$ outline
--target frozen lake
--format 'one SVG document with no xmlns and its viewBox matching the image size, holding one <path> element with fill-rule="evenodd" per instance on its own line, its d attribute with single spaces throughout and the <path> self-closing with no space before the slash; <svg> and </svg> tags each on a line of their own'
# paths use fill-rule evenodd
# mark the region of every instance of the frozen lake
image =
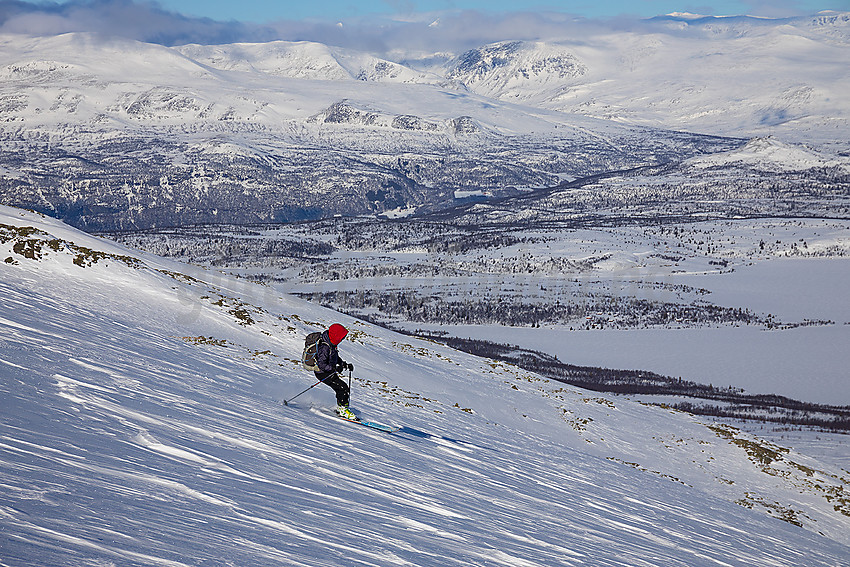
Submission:
<svg viewBox="0 0 850 567">
<path fill-rule="evenodd" d="M 745 307 L 759 313 L 771 313 L 784 322 L 800 322 L 806 319 L 831 320 L 836 324 L 770 331 L 748 327 L 573 331 L 561 328 L 512 328 L 477 326 L 442 326 L 438 328 L 453 335 L 509 343 L 557 355 L 562 361 L 574 364 L 615 368 L 649 370 L 666 375 L 718 386 L 738 386 L 750 393 L 774 393 L 816 403 L 850 405 L 850 268 L 850 259 L 782 259 L 739 268 L 733 273 L 714 275 L 695 275 L 667 276 L 664 283 L 682 283 L 711 290 L 708 301 L 730 307 Z"/>
</svg>

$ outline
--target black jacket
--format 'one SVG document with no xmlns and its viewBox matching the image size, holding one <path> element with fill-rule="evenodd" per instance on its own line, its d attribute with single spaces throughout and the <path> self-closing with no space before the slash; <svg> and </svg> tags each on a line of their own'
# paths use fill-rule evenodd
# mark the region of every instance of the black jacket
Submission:
<svg viewBox="0 0 850 567">
<path fill-rule="evenodd" d="M 339 355 L 337 346 L 332 344 L 328 335 L 328 331 L 324 331 L 317 347 L 316 362 L 322 374 L 328 374 L 339 370 L 345 364 Z"/>
</svg>

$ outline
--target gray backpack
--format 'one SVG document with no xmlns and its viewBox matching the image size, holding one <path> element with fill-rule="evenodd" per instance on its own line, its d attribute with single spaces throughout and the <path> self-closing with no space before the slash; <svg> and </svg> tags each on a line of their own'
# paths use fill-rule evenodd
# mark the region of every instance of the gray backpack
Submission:
<svg viewBox="0 0 850 567">
<path fill-rule="evenodd" d="M 314 332 L 306 335 L 304 349 L 302 355 L 302 364 L 305 369 L 315 372 L 319 372 L 322 370 L 318 367 L 317 360 L 318 346 L 320 341 L 322 340 L 322 332 Z"/>
</svg>

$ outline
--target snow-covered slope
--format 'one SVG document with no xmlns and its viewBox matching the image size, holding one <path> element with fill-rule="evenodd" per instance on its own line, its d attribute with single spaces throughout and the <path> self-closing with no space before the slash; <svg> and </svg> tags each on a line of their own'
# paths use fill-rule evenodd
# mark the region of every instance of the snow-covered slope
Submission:
<svg viewBox="0 0 850 567">
<path fill-rule="evenodd" d="M 510 38 L 450 55 L 444 46 L 431 46 L 441 54 L 414 52 L 400 46 L 386 45 L 386 53 L 378 54 L 305 41 L 167 47 L 82 32 L 39 38 L 7 34 L 0 37 L 0 76 L 17 91 L 17 98 L 5 92 L 0 112 L 28 124 L 89 120 L 91 116 L 76 113 L 92 106 L 109 118 L 132 101 L 118 97 L 122 88 L 128 97 L 138 94 L 138 86 L 155 84 L 164 89 L 185 88 L 204 113 L 184 104 L 182 118 L 202 123 L 223 118 L 229 121 L 253 120 L 273 128 L 281 118 L 303 119 L 341 99 L 366 95 L 384 111 L 435 118 L 437 114 L 466 115 L 464 103 L 471 92 L 492 99 L 653 127 L 734 136 L 781 134 L 789 141 L 845 142 L 839 132 L 850 118 L 850 72 L 845 63 L 850 37 L 850 13 L 826 13 L 794 19 L 718 18 L 675 15 L 637 23 L 628 30 L 594 28 L 533 41 Z M 407 94 L 411 84 L 432 86 L 430 103 Z M 489 123 L 505 129 L 510 122 L 503 112 L 489 112 Z M 78 77 L 62 90 L 54 79 Z M 64 92 L 78 100 L 73 110 L 60 94 Z M 434 105 L 443 89 L 455 95 Z M 167 118 L 154 112 L 150 118 Z"/>
<path fill-rule="evenodd" d="M 557 94 L 568 89 L 571 83 L 586 73 L 586 69 L 566 47 L 538 42 L 507 41 L 468 51 L 454 61 L 446 74 L 447 78 L 460 82 L 476 92 L 499 98 L 514 99 L 533 99 L 539 97 L 539 92 L 554 89 Z"/>
<path fill-rule="evenodd" d="M 847 131 L 850 105 L 850 70 L 845 63 L 850 37 L 850 15 L 843 13 L 823 13 L 817 16 L 778 20 L 741 17 L 704 17 L 680 14 L 649 20 L 626 31 L 597 32 L 575 37 L 555 37 L 542 41 L 503 41 L 470 50 L 447 64 L 445 75 L 460 81 L 474 92 L 503 100 L 520 100 L 540 107 L 671 129 L 740 136 L 778 134 L 794 142 L 839 140 L 838 131 Z"/>
<path fill-rule="evenodd" d="M 383 82 L 414 83 L 440 82 L 440 77 L 416 71 L 394 62 L 378 58 L 365 53 L 333 47 L 313 42 L 291 42 L 275 41 L 261 44 L 199 45 L 182 46 L 175 49 L 192 60 L 217 69 L 232 71 L 255 72 L 291 78 L 331 81 L 348 81 L 353 80 Z"/>
<path fill-rule="evenodd" d="M 0 479 L 0 555 L 3 565 L 513 565 L 841 565 L 849 558 L 848 473 L 721 425 L 706 427 L 688 415 L 599 396 L 543 380 L 524 371 L 383 330 L 240 280 L 139 254 L 35 214 L 4 207 L 0 210 Z M 331 391 L 319 385 L 287 408 L 280 402 L 313 382 L 297 363 L 304 334 L 338 320 L 352 329 L 341 351 L 355 366 L 352 407 L 365 418 L 404 426 L 391 436 L 337 420 L 330 415 Z"/>
<path fill-rule="evenodd" d="M 684 165 L 700 168 L 719 167 L 727 167 L 731 165 L 751 167 L 770 172 L 802 171 L 817 168 L 832 167 L 844 172 L 850 172 L 850 158 L 830 158 L 816 151 L 804 147 L 791 145 L 769 137 L 767 138 L 755 138 L 740 148 L 727 152 L 723 152 L 706 156 L 699 156 L 686 161 Z"/>
</svg>

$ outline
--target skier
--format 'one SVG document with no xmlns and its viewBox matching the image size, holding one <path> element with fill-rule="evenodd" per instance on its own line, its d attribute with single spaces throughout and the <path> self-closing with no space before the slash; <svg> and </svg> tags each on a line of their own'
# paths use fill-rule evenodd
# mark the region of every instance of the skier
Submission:
<svg viewBox="0 0 850 567">
<path fill-rule="evenodd" d="M 322 337 L 318 344 L 316 356 L 316 363 L 320 370 L 315 372 L 316 378 L 331 387 L 335 392 L 338 405 L 336 411 L 339 416 L 347 419 L 356 420 L 357 418 L 349 409 L 350 390 L 348 384 L 338 374 L 346 369 L 353 371 L 355 366 L 344 361 L 340 358 L 337 346 L 348 335 L 348 330 L 340 324 L 335 323 L 322 333 Z"/>
</svg>

